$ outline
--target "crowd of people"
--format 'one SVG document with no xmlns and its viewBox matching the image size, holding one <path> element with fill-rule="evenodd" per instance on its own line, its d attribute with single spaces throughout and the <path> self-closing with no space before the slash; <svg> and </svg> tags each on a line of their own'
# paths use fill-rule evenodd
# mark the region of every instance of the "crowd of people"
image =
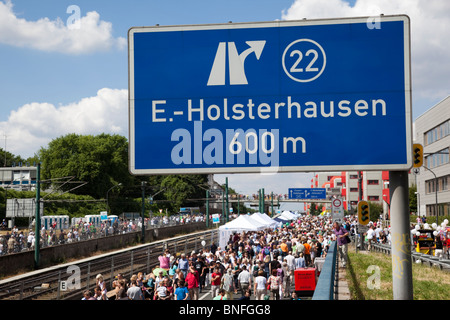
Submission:
<svg viewBox="0 0 450 320">
<path fill-rule="evenodd" d="M 342 254 L 342 263 L 345 268 L 347 238 L 350 233 L 352 221 L 346 220 L 344 224 L 333 224 L 331 218 L 319 216 L 304 216 L 277 228 L 261 231 L 237 232 L 230 236 L 225 247 L 221 248 L 215 242 L 189 254 L 184 253 L 176 254 L 166 250 L 158 257 L 157 266 L 150 274 L 136 273 L 126 280 L 122 274 L 118 274 L 108 294 L 101 293 L 104 288 L 97 289 L 90 295 L 92 299 L 103 299 L 107 298 L 119 300 L 198 300 L 201 293 L 210 293 L 213 300 L 260 300 L 299 299 L 294 289 L 294 271 L 299 268 L 314 267 L 316 259 L 325 257 L 332 241 L 337 240 Z"/>
<path fill-rule="evenodd" d="M 41 226 L 39 247 L 44 248 L 48 246 L 59 245 L 80 241 L 88 240 L 101 237 L 126 233 L 131 232 L 140 231 L 142 226 L 142 219 L 118 219 L 113 221 L 108 219 L 103 221 L 98 225 L 81 219 L 66 229 L 58 229 L 55 223 L 47 227 Z M 11 230 L 0 236 L 0 255 L 16 253 L 28 250 L 34 250 L 36 238 L 35 229 L 33 220 L 29 229 L 23 230 L 19 230 L 15 225 Z M 144 222 L 146 228 L 153 227 L 158 227 L 170 224 L 182 224 L 200 222 L 204 221 L 203 215 L 198 215 L 184 216 L 178 215 L 168 218 L 167 216 L 161 217 L 146 218 Z M 2 225 L 6 224 L 4 219 Z"/>
</svg>

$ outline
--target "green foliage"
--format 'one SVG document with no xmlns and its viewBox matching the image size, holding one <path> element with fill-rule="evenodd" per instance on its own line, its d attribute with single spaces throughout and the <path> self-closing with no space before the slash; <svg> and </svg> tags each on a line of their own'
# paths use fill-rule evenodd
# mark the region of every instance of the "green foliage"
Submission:
<svg viewBox="0 0 450 320">
<path fill-rule="evenodd" d="M 323 204 L 317 203 L 311 203 L 310 210 L 310 214 L 313 216 L 317 216 L 321 214 L 322 210 Z"/>
<path fill-rule="evenodd" d="M 93 197 L 84 195 L 77 195 L 68 193 L 61 195 L 53 194 L 47 195 L 44 193 L 40 193 L 44 200 L 44 215 L 68 215 L 71 217 L 81 217 L 87 215 L 98 214 L 102 211 L 106 210 L 104 201 L 96 201 Z"/>
<path fill-rule="evenodd" d="M 5 153 L 5 150 L 1 148 L 0 149 L 0 162 L 2 166 L 9 167 L 13 165 L 14 162 L 17 166 L 19 162 L 25 164 L 26 161 L 21 157 L 20 156 L 16 156 L 7 151 Z"/>
<path fill-rule="evenodd" d="M 106 134 L 88 135 L 69 134 L 57 138 L 51 141 L 46 148 L 41 148 L 38 154 L 28 159 L 31 164 L 41 162 L 42 197 L 46 199 L 44 213 L 50 215 L 69 215 L 70 217 L 94 214 L 107 210 L 106 200 L 108 197 L 109 214 L 120 214 L 124 212 L 141 212 L 142 204 L 142 195 L 141 182 L 145 180 L 145 212 L 151 211 L 158 212 L 160 208 L 171 213 L 177 213 L 181 207 L 188 206 L 199 207 L 204 205 L 204 201 L 194 200 L 205 198 L 205 188 L 207 188 L 207 175 L 159 175 L 147 177 L 140 177 L 131 175 L 128 170 L 128 141 L 124 136 Z M 36 193 L 17 193 L 8 190 L 8 198 L 21 197 L 34 198 Z M 7 165 L 11 165 L 12 161 L 25 163 L 22 158 L 6 153 Z M 0 218 L 5 212 L 5 196 L 0 193 L 0 212 Z M 149 204 L 148 197 L 155 194 L 154 203 Z M 6 154 L 0 152 L 0 158 Z M 114 187 L 120 183 L 121 187 Z"/>
<path fill-rule="evenodd" d="M 204 201 L 188 200 L 191 199 L 200 199 L 205 198 L 205 188 L 207 181 L 207 175 L 168 175 L 162 177 L 160 185 L 161 189 L 165 189 L 163 193 L 166 199 L 171 199 L 167 204 L 167 208 L 173 212 L 178 212 L 179 208 L 183 206 L 200 206 L 204 204 Z M 204 186 L 202 188 L 198 186 Z"/>
<path fill-rule="evenodd" d="M 383 207 L 381 204 L 369 201 L 370 219 L 370 221 L 377 221 L 380 217 L 380 216 L 383 212 Z"/>
<path fill-rule="evenodd" d="M 416 185 L 412 185 L 409 189 L 409 207 L 410 212 L 418 213 L 417 212 L 417 195 L 414 193 L 417 191 L 417 187 Z"/>
<path fill-rule="evenodd" d="M 72 193 L 79 194 L 87 194 L 96 198 L 103 198 L 110 187 L 120 182 L 124 185 L 130 185 L 134 184 L 134 180 L 128 171 L 128 144 L 126 138 L 118 135 L 101 134 L 96 136 L 86 135 L 68 134 L 68 135 L 52 140 L 49 144 L 47 149 L 41 148 L 39 155 L 42 162 L 42 166 L 41 175 L 43 180 L 51 180 L 50 186 L 54 187 L 58 187 L 57 183 L 59 178 L 66 177 L 75 177 L 75 181 L 83 181 L 88 183 L 84 186 L 76 189 Z M 76 187 L 72 184 L 68 184 L 60 188 L 63 191 L 67 191 Z"/>
</svg>

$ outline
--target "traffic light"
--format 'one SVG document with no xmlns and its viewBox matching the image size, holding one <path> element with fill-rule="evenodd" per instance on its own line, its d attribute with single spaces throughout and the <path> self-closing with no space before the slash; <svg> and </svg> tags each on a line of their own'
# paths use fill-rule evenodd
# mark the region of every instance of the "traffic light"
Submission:
<svg viewBox="0 0 450 320">
<path fill-rule="evenodd" d="M 421 167 L 423 164 L 423 146 L 420 144 L 413 144 L 413 167 Z"/>
<path fill-rule="evenodd" d="M 358 216 L 359 224 L 362 225 L 367 225 L 369 222 L 370 218 L 370 214 L 369 205 L 367 201 L 361 201 L 359 202 L 358 203 Z"/>
</svg>

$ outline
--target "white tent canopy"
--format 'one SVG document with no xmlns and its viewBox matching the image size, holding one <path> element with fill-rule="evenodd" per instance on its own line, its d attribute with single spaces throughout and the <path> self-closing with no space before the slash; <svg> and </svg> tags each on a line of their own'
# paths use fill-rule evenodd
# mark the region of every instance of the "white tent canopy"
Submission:
<svg viewBox="0 0 450 320">
<path fill-rule="evenodd" d="M 233 220 L 219 227 L 219 245 L 222 249 L 225 247 L 230 235 L 236 232 L 251 231 L 257 231 L 262 230 L 268 228 L 266 224 L 264 224 L 250 216 L 245 215 L 241 215 Z"/>
<path fill-rule="evenodd" d="M 266 214 L 260 213 L 261 212 L 257 212 L 250 216 L 252 217 L 252 218 L 265 224 L 268 228 L 272 228 L 277 226 L 278 225 L 277 221 L 276 221 L 271 218 Z"/>
<path fill-rule="evenodd" d="M 289 211 L 283 211 L 281 214 L 281 216 L 289 220 L 293 220 L 296 219 L 296 216 L 292 213 Z"/>
</svg>

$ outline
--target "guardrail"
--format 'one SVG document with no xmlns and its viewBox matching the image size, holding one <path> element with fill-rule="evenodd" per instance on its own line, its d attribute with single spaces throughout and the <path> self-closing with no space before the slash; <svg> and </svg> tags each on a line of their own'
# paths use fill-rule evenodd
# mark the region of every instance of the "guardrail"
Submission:
<svg viewBox="0 0 450 320">
<path fill-rule="evenodd" d="M 318 282 L 313 295 L 312 300 L 334 300 L 335 284 L 336 269 L 337 253 L 337 244 L 335 240 L 331 244 L 328 250 L 325 261 L 323 266 L 319 277 Z"/>
<path fill-rule="evenodd" d="M 430 255 L 412 251 L 411 255 L 413 262 L 418 263 L 424 264 L 430 267 L 434 266 L 442 270 L 446 270 L 450 271 L 450 259 L 441 258 Z M 380 252 L 386 254 L 391 254 L 391 246 L 384 244 L 372 244 L 374 251 Z"/>
</svg>

